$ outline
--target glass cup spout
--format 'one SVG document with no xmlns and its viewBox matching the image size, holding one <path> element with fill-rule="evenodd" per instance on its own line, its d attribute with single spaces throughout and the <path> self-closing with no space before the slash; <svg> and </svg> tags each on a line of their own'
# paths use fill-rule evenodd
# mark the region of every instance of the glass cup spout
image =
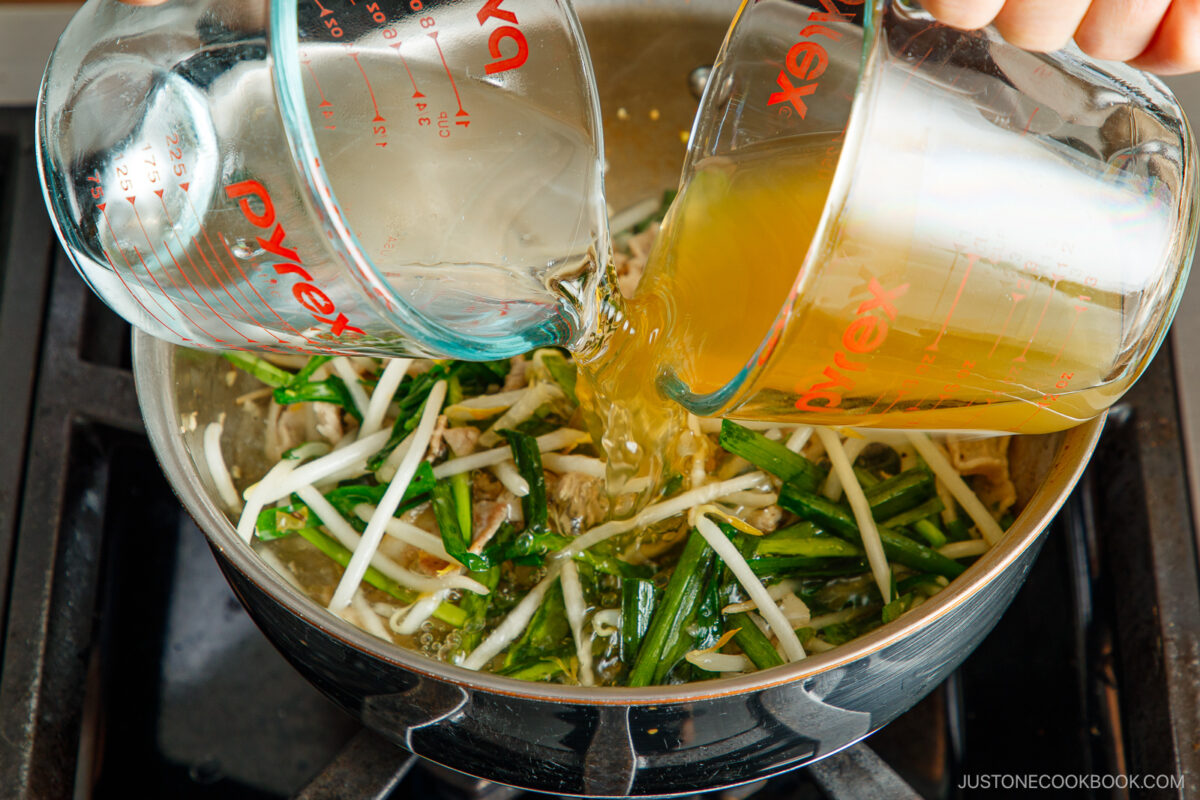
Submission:
<svg viewBox="0 0 1200 800">
<path fill-rule="evenodd" d="M 455 4 L 312 4 L 285 0 L 177 2 L 141 8 L 113 0 L 90 0 L 70 23 L 48 65 L 38 106 L 38 155 L 47 203 L 71 259 L 98 294 L 136 326 L 185 346 L 491 359 L 577 338 L 590 314 L 607 245 L 599 107 L 585 41 L 573 11 L 565 0 L 534 0 L 512 10 L 501 3 Z"/>
</svg>

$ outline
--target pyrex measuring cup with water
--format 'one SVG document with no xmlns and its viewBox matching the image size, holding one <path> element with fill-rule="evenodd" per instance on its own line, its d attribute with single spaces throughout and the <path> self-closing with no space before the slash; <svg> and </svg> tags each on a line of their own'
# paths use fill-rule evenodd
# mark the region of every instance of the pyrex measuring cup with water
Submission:
<svg viewBox="0 0 1200 800">
<path fill-rule="evenodd" d="M 593 301 L 607 235 L 602 189 L 599 109 L 585 44 L 574 11 L 562 0 L 175 0 L 153 7 L 135 7 L 112 0 L 91 0 L 70 23 L 49 63 L 39 103 L 39 162 L 51 215 L 75 263 L 96 292 L 135 326 L 187 346 L 291 351 L 453 355 L 472 359 L 503 356 L 575 336 Z"/>
<path fill-rule="evenodd" d="M 1192 256 L 1197 227 L 1194 142 L 1180 108 L 1161 82 L 1125 65 L 1093 63 L 1075 51 L 1033 54 L 1006 44 L 993 30 L 963 32 L 940 25 L 911 3 L 840 0 L 760 0 L 744 4 L 713 71 L 695 128 L 681 192 L 651 264 L 647 290 L 668 306 L 678 340 L 664 358 L 666 393 L 697 413 L 844 425 L 1036 432 L 1064 428 L 1102 412 L 1138 377 L 1161 341 L 1178 302 Z"/>
</svg>

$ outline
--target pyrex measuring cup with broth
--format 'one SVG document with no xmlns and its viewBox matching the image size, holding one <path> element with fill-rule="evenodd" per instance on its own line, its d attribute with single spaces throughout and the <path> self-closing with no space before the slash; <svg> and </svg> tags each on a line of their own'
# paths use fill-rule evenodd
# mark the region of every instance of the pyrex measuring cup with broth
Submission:
<svg viewBox="0 0 1200 800">
<path fill-rule="evenodd" d="M 1004 43 L 994 31 L 964 32 L 944 27 L 907 2 L 757 0 L 743 6 L 714 70 L 696 123 L 682 188 L 651 261 L 639 300 L 672 335 L 652 358 L 666 394 L 697 413 L 842 425 L 1040 432 L 1068 427 L 1103 411 L 1137 378 L 1161 342 L 1181 294 L 1196 239 L 1196 147 L 1179 106 L 1159 81 L 1124 65 L 1094 63 L 1074 52 L 1028 53 Z"/>
<path fill-rule="evenodd" d="M 49 64 L 39 104 L 39 163 L 52 216 L 72 258 L 92 287 L 124 317 L 153 334 L 189 346 L 278 351 L 436 354 L 479 359 L 509 355 L 574 335 L 595 296 L 597 254 L 607 247 L 598 103 L 584 41 L 573 11 L 561 0 L 274 0 L 173 0 L 151 7 L 135 7 L 112 0 L 90 0 L 67 28 Z"/>
</svg>

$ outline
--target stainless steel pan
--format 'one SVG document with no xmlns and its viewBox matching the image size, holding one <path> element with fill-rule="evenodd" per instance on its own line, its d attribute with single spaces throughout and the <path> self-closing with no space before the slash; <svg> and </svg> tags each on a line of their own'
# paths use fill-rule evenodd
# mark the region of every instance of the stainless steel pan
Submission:
<svg viewBox="0 0 1200 800">
<path fill-rule="evenodd" d="M 207 535 L 224 572 L 255 621 L 302 674 L 369 727 L 423 757 L 486 779 L 546 792 L 606 796 L 675 794 L 764 778 L 840 750 L 889 722 L 939 684 L 988 633 L 1019 587 L 1040 545 L 1040 536 L 1081 473 L 1103 426 L 1099 420 L 1055 436 L 1022 439 L 1013 445 L 1013 465 L 1024 509 L 1008 536 L 947 589 L 904 617 L 836 650 L 760 674 L 669 688 L 597 689 L 525 683 L 442 664 L 385 643 L 333 616 L 294 590 L 243 544 L 216 503 L 205 469 L 197 469 L 204 425 L 226 413 L 225 446 L 245 473 L 262 470 L 262 419 L 243 412 L 233 399 L 254 387 L 246 375 L 227 385 L 228 365 L 216 356 L 183 350 L 139 334 L 135 337 L 134 372 L 150 438 L 171 484 Z M 618 210 L 675 184 L 684 152 L 682 137 L 694 114 L 693 71 L 712 60 L 736 3 L 724 0 L 578 0 L 601 89 L 608 149 L 610 203 Z"/>
</svg>

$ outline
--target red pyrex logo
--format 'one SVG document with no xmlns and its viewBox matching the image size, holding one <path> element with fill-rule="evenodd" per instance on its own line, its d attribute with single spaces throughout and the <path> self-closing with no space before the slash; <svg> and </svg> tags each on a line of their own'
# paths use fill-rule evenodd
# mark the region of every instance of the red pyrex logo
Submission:
<svg viewBox="0 0 1200 800">
<path fill-rule="evenodd" d="M 529 51 L 527 40 L 519 29 L 517 15 L 511 11 L 501 8 L 502 0 L 487 0 L 477 15 L 477 20 L 482 27 L 489 18 L 494 18 L 511 23 L 511 25 L 503 25 L 492 30 L 488 42 L 489 53 L 496 60 L 486 65 L 485 70 L 488 75 L 518 68 L 524 64 L 527 59 Z M 515 41 L 517 48 L 516 53 L 510 57 L 503 57 L 500 43 L 506 39 Z"/>
<path fill-rule="evenodd" d="M 863 356 L 875 351 L 883 344 L 888 335 L 890 322 L 895 320 L 898 311 L 894 302 L 908 291 L 909 284 L 903 284 L 890 290 L 885 289 L 875 277 L 871 277 L 866 288 L 871 296 L 857 307 L 855 319 L 848 324 L 842 335 L 842 349 L 834 352 L 833 363 L 823 369 L 824 382 L 815 381 L 805 389 L 803 384 L 797 388 L 798 398 L 795 403 L 797 410 L 819 412 L 840 407 L 844 392 L 854 389 L 855 381 L 850 374 L 866 371 L 867 363 L 852 360 L 852 356 Z"/>
<path fill-rule="evenodd" d="M 803 120 L 808 112 L 804 98 L 814 94 L 818 86 L 818 80 L 828 67 L 828 53 L 816 37 L 823 36 L 835 42 L 841 40 L 842 35 L 839 31 L 818 23 L 848 21 L 854 16 L 853 12 L 838 10 L 837 3 L 846 6 L 861 6 L 865 0 L 818 0 L 825 11 L 814 11 L 809 14 L 808 21 L 815 23 L 802 29 L 799 34 L 800 40 L 790 48 L 784 59 L 784 68 L 779 71 L 776 81 L 781 91 L 772 93 L 768 100 L 768 106 L 790 102 L 791 108 L 782 105 L 781 111 L 791 112 L 792 107 Z M 802 83 L 794 84 L 792 78 L 799 79 Z"/>
<path fill-rule="evenodd" d="M 286 234 L 281 224 L 276 223 L 276 212 L 269 194 L 263 185 L 255 180 L 246 180 L 226 187 L 226 193 L 229 198 L 237 201 L 242 212 L 251 223 L 260 228 L 270 229 L 274 226 L 270 239 L 255 237 L 258 243 L 264 250 L 284 260 L 272 265 L 278 275 L 295 275 L 304 280 L 292 286 L 292 294 L 303 307 L 312 313 L 315 321 L 329 325 L 333 335 L 339 336 L 346 331 L 364 335 L 364 330 L 348 325 L 349 320 L 344 313 L 338 312 L 335 318 L 329 318 L 337 310 L 333 301 L 319 288 L 312 283 L 313 277 L 301 266 L 302 262 L 297 252 L 284 244 Z M 252 208 L 249 200 L 252 196 L 257 198 L 264 208 L 259 214 Z"/>
</svg>

